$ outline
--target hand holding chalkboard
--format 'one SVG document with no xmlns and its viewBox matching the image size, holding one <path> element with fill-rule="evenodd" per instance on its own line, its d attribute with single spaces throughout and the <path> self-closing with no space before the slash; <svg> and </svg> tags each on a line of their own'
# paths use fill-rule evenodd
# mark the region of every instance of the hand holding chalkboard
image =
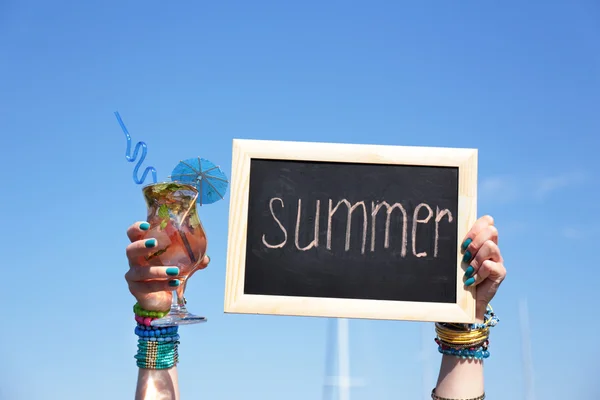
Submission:
<svg viewBox="0 0 600 400">
<path fill-rule="evenodd" d="M 462 246 L 464 252 L 463 261 L 469 265 L 466 270 L 464 275 L 466 287 L 477 286 L 476 295 L 476 315 L 478 320 L 482 320 L 487 306 L 495 295 L 500 285 L 506 276 L 506 270 L 501 252 L 498 246 L 498 231 L 494 224 L 494 219 L 490 216 L 484 216 L 477 221 L 466 236 Z"/>
<path fill-rule="evenodd" d="M 468 265 L 462 263 L 461 242 L 475 221 L 476 205 L 477 151 L 470 149 L 452 149 L 312 143 L 271 142 L 234 140 L 225 310 L 229 312 L 416 320 L 470 322 L 475 320 L 474 288 L 465 287 L 462 277 Z"/>
</svg>

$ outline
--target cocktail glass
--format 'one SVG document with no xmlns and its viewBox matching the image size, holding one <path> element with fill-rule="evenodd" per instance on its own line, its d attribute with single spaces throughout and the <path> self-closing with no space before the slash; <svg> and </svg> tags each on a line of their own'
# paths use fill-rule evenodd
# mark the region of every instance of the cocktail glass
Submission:
<svg viewBox="0 0 600 400">
<path fill-rule="evenodd" d="M 192 314 L 187 311 L 184 295 L 188 277 L 199 267 L 201 261 L 206 253 L 207 245 L 206 234 L 197 213 L 196 203 L 199 193 L 197 189 L 190 185 L 178 182 L 163 182 L 145 186 L 142 190 L 147 206 L 147 221 L 151 226 L 144 238 L 156 238 L 159 246 L 149 255 L 144 257 L 146 262 L 152 266 L 178 266 L 180 285 L 172 292 L 172 303 L 169 313 L 164 317 L 153 321 L 152 326 L 165 326 L 191 324 L 205 322 L 206 318 Z"/>
</svg>

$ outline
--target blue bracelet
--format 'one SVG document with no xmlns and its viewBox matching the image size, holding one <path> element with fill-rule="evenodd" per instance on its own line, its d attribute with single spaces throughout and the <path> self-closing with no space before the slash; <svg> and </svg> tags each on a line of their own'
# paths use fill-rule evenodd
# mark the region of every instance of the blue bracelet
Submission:
<svg viewBox="0 0 600 400">
<path fill-rule="evenodd" d="M 179 337 L 177 326 L 152 329 L 149 327 L 143 327 L 138 325 L 135 329 L 135 334 L 139 336 L 137 348 L 137 352 L 135 356 L 137 367 L 145 369 L 168 369 L 173 367 L 179 362 L 178 353 Z"/>
<path fill-rule="evenodd" d="M 163 337 L 141 337 L 140 336 L 139 341 L 149 342 L 147 341 L 154 342 L 176 342 L 180 339 L 180 335 L 173 335 L 175 336 Z"/>
<path fill-rule="evenodd" d="M 438 351 L 442 354 L 458 357 L 464 359 L 475 359 L 480 360 L 488 358 L 490 354 L 486 347 L 481 346 L 476 348 L 472 348 L 458 349 L 439 346 Z"/>
<path fill-rule="evenodd" d="M 135 334 L 140 337 L 164 337 L 177 335 L 177 330 L 173 330 L 169 328 L 165 328 L 158 330 L 146 330 L 139 328 L 141 327 L 136 327 L 134 331 Z"/>
<path fill-rule="evenodd" d="M 138 352 L 134 357 L 136 360 L 136 364 L 139 368 L 148 369 L 166 369 L 174 367 L 179 362 L 177 343 L 173 344 L 163 344 L 152 342 L 145 345 L 138 343 Z"/>
<path fill-rule="evenodd" d="M 175 333 L 179 331 L 177 326 L 165 327 L 160 327 L 148 326 L 140 324 L 137 324 L 137 328 L 139 328 L 139 330 L 148 331 L 159 331 L 163 334 L 171 333 Z"/>
</svg>

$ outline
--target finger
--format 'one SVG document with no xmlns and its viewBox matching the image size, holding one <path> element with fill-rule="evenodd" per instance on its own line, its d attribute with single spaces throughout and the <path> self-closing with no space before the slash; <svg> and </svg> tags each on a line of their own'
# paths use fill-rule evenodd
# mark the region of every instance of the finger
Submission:
<svg viewBox="0 0 600 400">
<path fill-rule="evenodd" d="M 189 277 L 193 276 L 194 273 L 200 270 L 202 270 L 206 268 L 210 262 L 210 260 L 209 256 L 205 255 L 201 261 L 198 266 L 189 276 Z"/>
<path fill-rule="evenodd" d="M 180 280 L 176 279 L 169 280 L 159 280 L 143 282 L 133 281 L 128 282 L 130 290 L 132 294 L 143 294 L 159 292 L 166 291 L 172 291 L 180 285 Z"/>
<path fill-rule="evenodd" d="M 487 240 L 481 247 L 478 251 L 474 258 L 470 260 L 470 264 L 465 273 L 465 276 L 469 277 L 475 274 L 477 274 L 479 269 L 486 260 L 490 260 L 496 262 L 502 262 L 503 260 L 498 245 L 491 240 Z"/>
<path fill-rule="evenodd" d="M 490 260 L 485 260 L 482 264 L 480 268 L 478 269 L 477 273 L 472 276 L 465 281 L 465 286 L 475 286 L 479 284 L 489 277 L 491 273 L 491 268 L 495 262 Z"/>
<path fill-rule="evenodd" d="M 468 263 L 479 251 L 485 242 L 490 241 L 494 242 L 497 246 L 498 242 L 498 229 L 493 225 L 487 225 L 481 229 L 468 245 L 465 251 L 463 258 L 463 262 Z"/>
<path fill-rule="evenodd" d="M 493 294 L 495 293 L 498 287 L 506 277 L 506 269 L 502 263 L 489 260 L 486 260 L 479 269 L 476 274 L 465 281 L 465 286 L 476 286 L 488 280 L 489 284 L 494 286 Z"/>
<path fill-rule="evenodd" d="M 179 275 L 179 268 L 170 266 L 169 267 L 161 266 L 153 266 L 149 267 L 145 266 L 132 266 L 125 275 L 125 279 L 129 282 L 172 279 Z"/>
<path fill-rule="evenodd" d="M 494 225 L 494 220 L 491 216 L 487 215 L 478 219 L 474 224 L 470 230 L 465 237 L 465 238 L 461 247 L 464 252 L 469 245 L 479 233 L 481 231 L 485 228 L 490 225 Z"/>
<path fill-rule="evenodd" d="M 210 262 L 210 257 L 207 255 L 205 255 L 201 261 L 197 269 L 200 270 L 205 269 L 208 265 Z"/>
<path fill-rule="evenodd" d="M 139 265 L 142 263 L 143 257 L 151 253 L 157 249 L 158 243 L 157 239 L 153 238 L 148 239 L 135 241 L 126 247 L 126 254 L 130 265 Z"/>
<path fill-rule="evenodd" d="M 139 240 L 143 238 L 146 231 L 150 228 L 150 224 L 147 222 L 143 221 L 139 221 L 131 225 L 127 230 L 127 235 L 130 241 L 133 242 Z"/>
</svg>

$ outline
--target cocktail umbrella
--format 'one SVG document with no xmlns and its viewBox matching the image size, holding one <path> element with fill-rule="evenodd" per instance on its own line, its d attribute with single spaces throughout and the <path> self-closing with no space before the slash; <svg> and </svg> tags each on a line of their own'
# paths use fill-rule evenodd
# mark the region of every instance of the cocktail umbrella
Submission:
<svg viewBox="0 0 600 400">
<path fill-rule="evenodd" d="M 198 189 L 199 194 L 197 202 L 201 205 L 213 203 L 224 198 L 228 185 L 228 180 L 225 174 L 221 171 L 219 167 L 204 158 L 197 157 L 181 161 L 177 165 L 172 172 L 170 180 L 190 184 Z"/>
</svg>

